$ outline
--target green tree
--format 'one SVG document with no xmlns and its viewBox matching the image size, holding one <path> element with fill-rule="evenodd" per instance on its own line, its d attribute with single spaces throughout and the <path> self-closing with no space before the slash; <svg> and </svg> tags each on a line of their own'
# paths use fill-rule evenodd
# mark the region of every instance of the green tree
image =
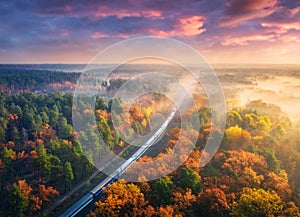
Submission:
<svg viewBox="0 0 300 217">
<path fill-rule="evenodd" d="M 36 147 L 37 157 L 37 162 L 39 170 L 40 171 L 42 171 L 45 176 L 50 177 L 51 175 L 51 167 L 50 158 L 47 154 L 43 144 L 38 144 L 37 149 Z"/>
<path fill-rule="evenodd" d="M 4 164 L 5 168 L 6 176 L 7 178 L 11 175 L 12 171 L 12 167 L 11 163 L 13 158 L 13 152 L 14 154 L 13 150 L 9 149 L 6 147 L 5 146 L 2 152 L 1 158 Z"/>
<path fill-rule="evenodd" d="M 43 120 L 43 125 L 45 125 L 49 123 L 49 117 L 45 111 L 43 111 L 42 113 L 41 111 L 42 122 Z"/>
<path fill-rule="evenodd" d="M 62 139 L 70 139 L 71 136 L 73 131 L 72 126 L 67 123 L 67 119 L 64 117 L 60 116 L 59 120 L 58 118 L 57 133 L 58 137 Z"/>
<path fill-rule="evenodd" d="M 65 165 L 64 166 L 64 171 L 65 185 L 65 189 L 66 191 L 71 189 L 71 184 L 74 179 L 74 176 L 71 164 L 70 162 L 66 161 Z"/>
<path fill-rule="evenodd" d="M 143 130 L 141 124 L 137 121 L 135 121 L 132 125 L 133 130 L 138 134 L 142 134 L 143 132 Z"/>
<path fill-rule="evenodd" d="M 280 171 L 280 166 L 281 162 L 277 159 L 274 153 L 274 151 L 268 150 L 267 150 L 263 153 L 262 153 L 265 157 L 266 162 L 268 166 L 268 170 L 269 170 L 276 173 L 277 175 Z"/>
<path fill-rule="evenodd" d="M 114 144 L 115 140 L 113 136 L 110 128 L 106 120 L 104 119 L 102 119 L 99 124 L 99 128 L 102 138 L 107 145 L 108 147 L 113 148 L 114 146 Z"/>
<path fill-rule="evenodd" d="M 15 184 L 10 188 L 10 189 L 8 193 L 8 208 L 7 206 L 8 213 L 9 215 L 14 216 L 22 217 L 25 216 L 25 212 L 28 204 L 28 202 L 26 198 L 21 192 L 20 188 Z"/>
<path fill-rule="evenodd" d="M 193 194 L 198 194 L 201 188 L 201 182 L 199 181 L 199 177 L 191 168 L 187 167 L 183 167 L 180 172 L 180 177 L 178 180 L 178 186 L 184 189 L 189 188 L 191 189 Z"/>
<path fill-rule="evenodd" d="M 54 127 L 54 129 L 57 125 L 59 116 L 59 110 L 57 106 L 58 105 L 54 105 L 51 109 L 50 111 L 49 118 L 50 125 Z"/>
<path fill-rule="evenodd" d="M 227 120 L 226 122 L 227 128 L 237 126 L 235 125 L 241 126 L 242 120 L 242 118 L 240 114 L 236 111 L 231 111 L 227 116 Z"/>
<path fill-rule="evenodd" d="M 164 177 L 159 179 L 156 183 L 154 189 L 154 194 L 157 198 L 159 203 L 168 204 L 170 204 L 171 200 L 172 192 L 173 183 L 171 179 L 167 176 Z"/>
</svg>

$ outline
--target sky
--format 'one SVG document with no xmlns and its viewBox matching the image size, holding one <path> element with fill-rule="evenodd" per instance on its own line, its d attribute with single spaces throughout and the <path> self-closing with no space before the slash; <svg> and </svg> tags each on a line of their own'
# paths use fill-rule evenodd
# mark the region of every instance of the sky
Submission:
<svg viewBox="0 0 300 217">
<path fill-rule="evenodd" d="M 89 0 L 85 1 L 75 0 L 52 0 L 48 1 L 32 0 L 1 0 L 0 5 L 0 63 L 87 63 L 100 51 L 116 42 L 138 36 L 157 36 L 173 38 L 184 42 L 195 48 L 210 63 L 255 63 L 278 64 L 300 64 L 300 0 L 174 0 L 170 1 L 164 0 Z"/>
</svg>

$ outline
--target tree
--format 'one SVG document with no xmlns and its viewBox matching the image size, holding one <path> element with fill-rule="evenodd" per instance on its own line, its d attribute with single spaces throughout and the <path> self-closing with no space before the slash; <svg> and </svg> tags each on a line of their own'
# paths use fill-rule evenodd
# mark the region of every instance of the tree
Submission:
<svg viewBox="0 0 300 217">
<path fill-rule="evenodd" d="M 280 171 L 280 166 L 281 162 L 277 159 L 274 153 L 275 152 L 271 150 L 267 150 L 262 153 L 265 157 L 266 162 L 268 166 L 268 170 L 269 170 L 276 173 L 277 175 Z"/>
<path fill-rule="evenodd" d="M 245 188 L 242 193 L 240 197 L 237 201 L 232 204 L 232 211 L 231 213 L 233 217 L 260 217 L 275 216 L 279 216 L 283 215 L 283 203 L 278 195 L 273 191 L 266 191 L 263 189 L 257 189 Z"/>
<path fill-rule="evenodd" d="M 59 110 L 57 106 L 58 105 L 55 105 L 51 108 L 49 116 L 49 121 L 51 126 L 56 127 L 58 122 L 59 114 Z"/>
<path fill-rule="evenodd" d="M 288 178 L 287 173 L 283 170 L 281 170 L 278 175 L 273 172 L 269 172 L 266 176 L 266 179 L 264 183 L 263 182 L 264 189 L 273 190 L 274 190 L 283 201 L 288 201 L 291 199 L 292 191 L 288 182 Z"/>
<path fill-rule="evenodd" d="M 219 217 L 225 216 L 223 217 L 227 216 L 229 211 L 230 207 L 228 204 L 225 193 L 221 189 L 217 188 L 208 188 L 200 193 L 198 198 L 197 200 L 199 205 L 198 206 L 198 212 L 203 216 L 208 217 L 221 216 Z"/>
<path fill-rule="evenodd" d="M 59 196 L 59 192 L 51 186 L 47 187 L 44 185 L 39 185 L 39 191 L 40 197 L 43 202 L 43 204 L 46 202 L 50 202 L 50 200 L 56 196 Z"/>
<path fill-rule="evenodd" d="M 195 208 L 196 196 L 192 194 L 191 189 L 189 189 L 184 193 L 182 193 L 178 191 L 173 193 L 173 196 L 172 201 L 176 210 L 180 213 L 184 213 L 185 216 L 195 216 Z"/>
<path fill-rule="evenodd" d="M 157 181 L 155 185 L 154 190 L 153 192 L 156 197 L 158 202 L 164 204 L 170 204 L 171 200 L 172 192 L 173 183 L 169 177 L 168 176 L 164 176 L 166 177 L 161 178 Z"/>
<path fill-rule="evenodd" d="M 64 164 L 64 169 L 65 185 L 65 189 L 66 191 L 71 189 L 71 183 L 74 179 L 74 177 L 72 167 L 70 162 L 66 161 L 65 166 Z"/>
<path fill-rule="evenodd" d="M 175 214 L 174 208 L 170 205 L 169 205 L 165 207 L 159 207 L 158 212 L 158 216 L 163 217 L 182 217 L 182 215 L 180 214 Z"/>
<path fill-rule="evenodd" d="M 241 149 L 246 147 L 250 144 L 251 138 L 251 134 L 248 132 L 244 130 L 237 125 L 236 126 L 226 129 L 225 132 L 227 143 L 227 147 L 228 145 L 229 149 Z"/>
<path fill-rule="evenodd" d="M 263 156 L 253 153 L 242 151 L 228 151 L 229 155 L 229 156 L 225 161 L 221 167 L 222 167 L 223 171 L 225 174 L 229 174 L 233 177 L 237 178 L 239 176 L 244 172 L 245 168 L 249 167 L 259 175 L 261 175 L 266 173 L 267 165 Z"/>
<path fill-rule="evenodd" d="M 157 204 L 170 204 L 171 202 L 172 192 L 172 188 L 174 185 L 170 177 L 166 176 L 162 178 L 161 178 L 156 182 L 152 193 L 154 198 L 154 203 Z"/>
<path fill-rule="evenodd" d="M 242 120 L 242 118 L 240 114 L 236 111 L 232 111 L 227 115 L 227 119 L 226 123 L 227 127 L 232 127 L 237 126 L 235 125 L 241 126 Z"/>
<path fill-rule="evenodd" d="M 55 139 L 56 135 L 55 133 L 56 133 L 47 123 L 39 133 L 39 137 L 43 142 L 43 143 L 46 147 L 50 142 L 50 141 Z"/>
<path fill-rule="evenodd" d="M 19 180 L 18 183 L 19 188 L 21 192 L 25 197 L 28 202 L 28 206 L 27 208 L 28 212 L 32 214 L 41 209 L 42 201 L 40 198 L 32 194 L 33 189 L 31 187 L 25 180 Z"/>
<path fill-rule="evenodd" d="M 7 207 L 8 213 L 12 216 L 17 216 L 21 217 L 25 216 L 25 212 L 28 204 L 28 202 L 26 198 L 21 192 L 20 188 L 15 184 L 10 188 L 10 189 L 8 193 L 8 209 Z"/>
<path fill-rule="evenodd" d="M 143 132 L 143 130 L 141 124 L 137 121 L 135 121 L 132 125 L 133 130 L 138 134 L 142 134 Z"/>
<path fill-rule="evenodd" d="M 43 144 L 41 143 L 39 143 L 36 149 L 37 155 L 38 156 L 36 160 L 37 160 L 37 164 L 40 172 L 41 170 L 45 176 L 49 177 L 51 176 L 51 166 L 50 159 L 46 152 L 46 149 L 45 149 Z"/>
<path fill-rule="evenodd" d="M 57 129 L 57 136 L 62 139 L 70 139 L 73 131 L 72 126 L 67 123 L 67 119 L 64 117 L 60 116 L 58 120 Z"/>
<path fill-rule="evenodd" d="M 99 131 L 101 134 L 102 138 L 107 145 L 108 147 L 113 148 L 114 146 L 114 144 L 115 140 L 113 136 L 110 128 L 106 120 L 105 119 L 101 119 L 99 125 Z"/>
<path fill-rule="evenodd" d="M 5 146 L 3 150 L 2 151 L 2 155 L 1 157 L 5 167 L 6 175 L 8 178 L 11 175 L 12 171 L 12 167 L 11 163 L 13 159 L 13 154 L 14 154 L 13 150 L 9 149 Z"/>
<path fill-rule="evenodd" d="M 145 212 L 149 211 L 149 207 L 146 206 L 147 202 L 145 201 L 143 193 L 141 193 L 139 187 L 133 184 L 127 184 L 123 179 L 113 183 L 108 186 L 104 191 L 108 195 L 102 202 L 101 200 L 95 203 L 96 207 L 95 211 L 90 213 L 90 216 L 116 217 L 119 216 L 133 216 L 131 217 L 144 216 Z"/>
<path fill-rule="evenodd" d="M 201 188 L 201 184 L 199 178 L 199 177 L 191 168 L 187 167 L 183 167 L 180 171 L 180 176 L 178 179 L 178 186 L 184 189 L 188 188 L 191 189 L 193 194 L 198 194 Z"/>
</svg>

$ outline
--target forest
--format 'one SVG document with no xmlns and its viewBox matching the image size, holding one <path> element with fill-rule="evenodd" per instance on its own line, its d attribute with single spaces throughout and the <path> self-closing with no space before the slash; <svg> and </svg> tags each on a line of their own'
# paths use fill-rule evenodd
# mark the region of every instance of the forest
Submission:
<svg viewBox="0 0 300 217">
<path fill-rule="evenodd" d="M 200 121 L 200 132 L 186 132 L 178 127 L 176 117 L 158 146 L 164 148 L 155 156 L 145 155 L 138 160 L 142 162 L 148 162 L 165 155 L 171 150 L 181 134 L 187 143 L 192 136 L 197 136 L 197 143 L 191 155 L 177 170 L 157 180 L 131 183 L 121 179 L 106 187 L 100 199 L 87 216 L 160 216 L 164 217 L 175 216 L 263 216 L 300 216 L 300 145 L 300 124 L 292 121 L 278 106 L 258 100 L 249 102 L 244 106 L 233 107 L 227 111 L 227 119 L 225 132 L 221 146 L 211 162 L 203 168 L 198 167 L 200 157 L 209 134 L 212 130 L 210 120 L 211 112 L 202 98 L 198 98 L 196 114 Z M 57 89 L 43 94 L 35 84 L 42 80 L 50 86 L 54 83 L 61 84 L 68 82 L 75 84 L 76 78 L 75 74 L 57 74 L 54 82 L 46 79 L 49 75 L 36 72 L 32 77 L 18 76 L 18 81 L 9 78 L 9 73 L 1 72 L 0 115 L 0 216 L 55 216 L 71 205 L 64 201 L 65 205 L 53 210 L 52 207 L 66 195 L 95 173 L 96 169 L 83 152 L 72 126 L 72 94 Z M 128 145 L 117 136 L 111 121 L 111 103 L 97 96 L 95 107 L 97 126 L 105 141 L 109 143 L 112 150 L 116 152 Z M 161 104 L 154 104 L 152 97 L 142 103 L 133 105 L 129 113 L 131 127 L 139 134 L 146 134 L 149 130 L 151 115 L 161 109 Z M 128 169 L 128 173 L 139 171 L 139 166 L 134 164 Z M 123 82 L 119 81 L 110 82 L 117 87 L 110 86 L 111 90 L 116 88 Z M 93 131 L 86 131 L 90 137 L 94 137 Z M 186 114 L 191 116 L 196 115 L 194 111 Z M 152 96 L 160 101 L 165 100 L 156 96 Z"/>
</svg>

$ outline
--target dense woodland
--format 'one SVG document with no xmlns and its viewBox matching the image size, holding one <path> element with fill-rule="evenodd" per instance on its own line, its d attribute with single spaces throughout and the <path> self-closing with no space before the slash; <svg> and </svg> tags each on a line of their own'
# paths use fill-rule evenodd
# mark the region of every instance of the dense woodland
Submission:
<svg viewBox="0 0 300 217">
<path fill-rule="evenodd" d="M 36 70 L 12 69 L 8 70 L 0 67 L 0 92 L 13 93 L 13 94 L 25 92 L 30 92 L 38 94 L 44 93 L 63 92 L 69 92 L 74 90 L 76 82 L 80 75 L 80 73 L 66 73 L 58 71 Z"/>
<path fill-rule="evenodd" d="M 245 108 L 238 108 L 228 111 L 227 124 L 223 141 L 220 149 L 212 161 L 204 168 L 198 168 L 199 159 L 202 153 L 202 148 L 210 129 L 208 109 L 203 108 L 199 110 L 199 120 L 204 120 L 200 130 L 197 147 L 187 161 L 178 169 L 171 174 L 155 181 L 138 183 L 127 183 L 123 180 L 113 183 L 105 190 L 106 194 L 96 205 L 96 209 L 88 216 L 248 216 L 299 216 L 300 196 L 300 184 L 299 180 L 300 168 L 299 138 L 300 132 L 298 126 L 292 124 L 279 107 L 259 101 L 249 102 Z M 168 147 L 172 147 L 179 135 L 180 129 L 174 127 L 168 134 Z M 151 161 L 151 157 L 145 156 L 138 161 Z M 134 165 L 129 170 L 136 172 L 139 168 Z M 189 134 L 183 134 L 189 142 Z M 167 154 L 167 151 L 159 155 Z M 152 170 L 148 172 L 156 172 Z"/>
<path fill-rule="evenodd" d="M 130 183 L 120 180 L 108 186 L 88 216 L 178 216 L 286 216 L 300 216 L 300 131 L 299 124 L 292 123 L 279 107 L 259 101 L 254 101 L 242 108 L 234 108 L 228 111 L 226 129 L 220 149 L 211 162 L 203 168 L 198 168 L 199 160 L 209 133 L 212 129 L 209 122 L 210 110 L 199 100 L 197 113 L 201 126 L 198 132 L 194 132 L 198 137 L 197 145 L 188 160 L 179 168 L 169 175 L 154 181 L 135 183 Z M 12 94 L 9 87 L 15 87 L 13 81 L 0 78 L 2 83 L 6 88 L 0 96 L 0 216 L 40 216 L 47 215 L 46 210 L 67 193 L 93 173 L 95 169 L 82 152 L 74 134 L 72 126 L 72 94 L 64 93 L 39 94 L 27 93 Z M 115 132 L 110 121 L 111 112 L 110 103 L 98 97 L 95 106 L 99 129 L 107 142 L 111 143 L 111 149 L 116 150 L 122 147 L 124 143 Z M 133 129 L 140 134 L 148 133 L 151 114 L 160 109 L 149 100 L 149 104 L 133 106 L 130 112 L 130 121 Z M 175 126 L 166 133 L 166 138 L 160 142 L 165 148 L 157 157 L 166 155 L 174 145 L 181 133 L 187 143 L 191 135 Z M 146 154 L 138 161 L 149 161 L 153 159 Z M 33 87 L 32 83 L 24 83 L 29 93 Z M 131 170 L 138 170 L 138 165 L 132 165 Z"/>
<path fill-rule="evenodd" d="M 48 206 L 51 201 L 70 190 L 71 186 L 79 182 L 92 173 L 93 167 L 88 161 L 82 153 L 78 144 L 74 138 L 71 123 L 71 112 L 72 98 L 71 94 L 37 95 L 27 93 L 18 95 L 0 95 L 0 142 L 1 146 L 0 153 L 0 164 L 1 186 L 0 194 L 1 200 L 1 215 L 6 216 L 40 215 L 43 209 Z"/>
</svg>

